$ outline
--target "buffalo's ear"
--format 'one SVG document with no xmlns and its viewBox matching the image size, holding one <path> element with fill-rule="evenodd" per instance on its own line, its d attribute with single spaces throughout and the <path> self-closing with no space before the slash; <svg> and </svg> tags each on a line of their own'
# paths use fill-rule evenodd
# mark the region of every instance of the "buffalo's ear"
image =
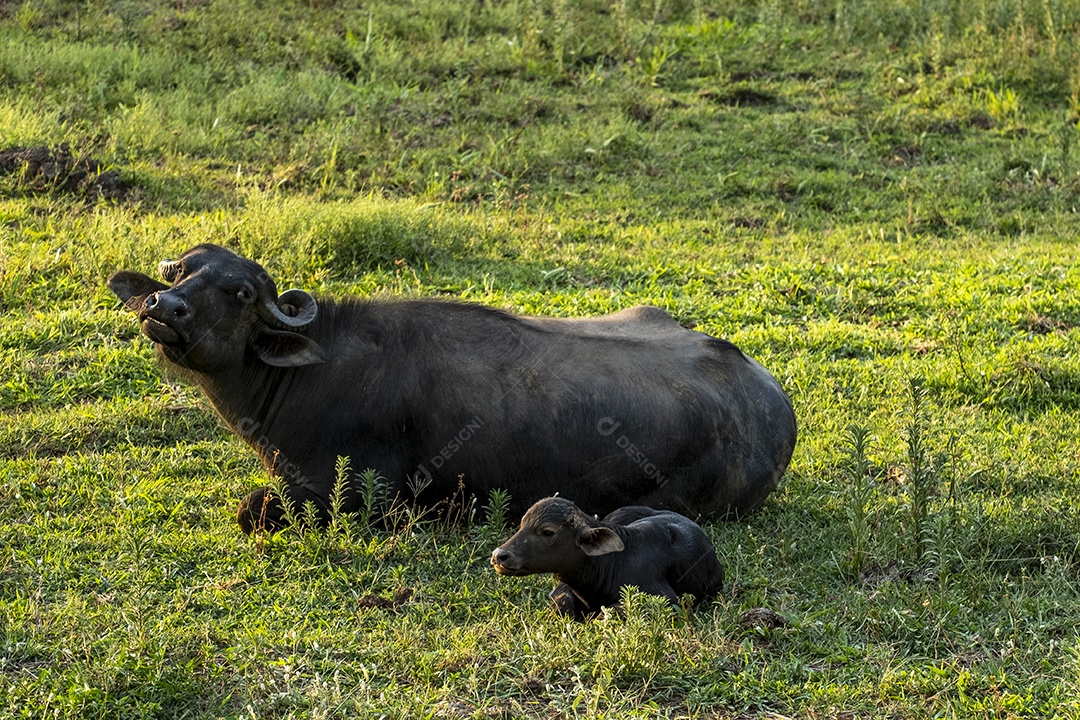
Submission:
<svg viewBox="0 0 1080 720">
<path fill-rule="evenodd" d="M 107 281 L 108 286 L 130 310 L 137 313 L 141 312 L 146 299 L 151 294 L 167 289 L 169 286 L 161 283 L 143 274 L 129 271 L 121 271 L 113 274 Z"/>
<path fill-rule="evenodd" d="M 622 551 L 626 548 L 620 537 L 610 528 L 600 527 L 598 528 L 585 528 L 578 534 L 577 541 L 578 546 L 589 556 L 597 556 Z"/>
<path fill-rule="evenodd" d="M 279 367 L 294 367 L 322 363 L 326 361 L 326 353 L 317 343 L 302 335 L 293 332 L 262 328 L 252 342 L 251 347 L 259 358 L 268 365 Z"/>
</svg>

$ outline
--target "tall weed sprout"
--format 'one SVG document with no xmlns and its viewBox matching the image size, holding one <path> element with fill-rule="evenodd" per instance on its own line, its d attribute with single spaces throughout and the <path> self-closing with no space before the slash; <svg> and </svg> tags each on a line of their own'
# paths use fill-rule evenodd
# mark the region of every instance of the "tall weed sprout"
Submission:
<svg viewBox="0 0 1080 720">
<path fill-rule="evenodd" d="M 596 652 L 592 673 L 599 680 L 606 682 L 632 682 L 650 683 L 664 671 L 666 655 L 672 650 L 669 634 L 672 612 L 665 599 L 645 593 L 632 586 L 623 586 L 618 610 L 605 610 L 605 626 L 602 640 Z"/>
<path fill-rule="evenodd" d="M 332 524 L 338 524 L 341 520 L 350 490 L 350 460 L 348 456 L 338 456 L 335 465 L 335 480 L 330 499 L 330 516 Z"/>
<path fill-rule="evenodd" d="M 907 447 L 907 476 L 909 492 L 908 519 L 908 530 L 913 541 L 914 560 L 918 563 L 922 562 L 925 550 L 925 527 L 928 514 L 933 481 L 925 436 L 927 425 L 925 414 L 926 389 L 920 380 L 912 379 L 909 386 L 910 415 L 905 428 L 905 439 Z"/>
<path fill-rule="evenodd" d="M 851 544 L 848 569 L 851 574 L 857 577 L 863 570 L 868 560 L 871 517 L 871 505 L 874 489 L 867 449 L 869 441 L 869 431 L 864 427 L 852 424 L 848 429 L 848 460 L 846 466 L 848 482 L 846 513 Z"/>
<path fill-rule="evenodd" d="M 368 468 L 359 474 L 360 485 L 359 490 L 361 497 L 360 525 L 368 529 L 387 509 L 389 491 L 387 481 L 374 468 Z"/>
<path fill-rule="evenodd" d="M 508 523 L 510 494 L 504 490 L 496 488 L 489 493 L 489 499 L 487 503 L 484 507 L 484 512 L 485 524 L 494 530 L 501 532 Z"/>
<path fill-rule="evenodd" d="M 912 549 L 915 562 L 921 564 L 931 561 L 941 569 L 947 549 L 946 545 L 951 535 L 951 516 L 939 518 L 934 507 L 934 499 L 940 492 L 944 476 L 955 452 L 955 437 L 945 449 L 937 452 L 932 451 L 928 434 L 931 425 L 927 412 L 927 389 L 921 379 L 911 379 L 909 386 L 910 415 L 904 429 L 907 450 L 908 522 L 907 534 L 912 539 Z M 955 496 L 955 479 L 950 486 L 950 499 Z"/>
</svg>

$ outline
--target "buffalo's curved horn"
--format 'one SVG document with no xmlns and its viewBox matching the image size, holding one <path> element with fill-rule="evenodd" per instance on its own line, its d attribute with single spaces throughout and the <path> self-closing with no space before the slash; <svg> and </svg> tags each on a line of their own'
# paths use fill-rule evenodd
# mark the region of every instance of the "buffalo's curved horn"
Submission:
<svg viewBox="0 0 1080 720">
<path fill-rule="evenodd" d="M 276 301 L 271 298 L 266 298 L 265 302 L 258 306 L 260 317 L 269 324 L 281 329 L 295 329 L 303 327 L 311 323 L 316 317 L 318 308 L 315 299 L 307 292 L 297 289 L 291 289 L 281 294 Z"/>
<path fill-rule="evenodd" d="M 182 270 L 182 262 L 174 260 L 164 260 L 159 263 L 158 268 L 159 274 L 168 282 L 173 283 L 179 276 Z"/>
</svg>

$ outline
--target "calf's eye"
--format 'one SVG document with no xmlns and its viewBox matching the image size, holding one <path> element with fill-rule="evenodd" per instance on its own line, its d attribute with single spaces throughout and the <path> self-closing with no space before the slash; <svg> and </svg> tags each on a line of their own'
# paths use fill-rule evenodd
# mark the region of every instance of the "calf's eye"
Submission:
<svg viewBox="0 0 1080 720">
<path fill-rule="evenodd" d="M 556 534 L 554 529 L 550 528 L 542 528 L 539 533 L 541 537 L 546 538 L 551 538 Z"/>
</svg>

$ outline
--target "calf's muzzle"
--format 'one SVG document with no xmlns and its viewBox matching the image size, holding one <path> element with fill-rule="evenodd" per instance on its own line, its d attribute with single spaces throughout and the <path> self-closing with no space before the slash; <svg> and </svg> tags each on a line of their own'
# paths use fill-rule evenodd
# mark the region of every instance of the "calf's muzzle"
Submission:
<svg viewBox="0 0 1080 720">
<path fill-rule="evenodd" d="M 490 560 L 491 564 L 498 574 L 503 575 L 516 575 L 521 573 L 513 562 L 514 558 L 513 554 L 504 547 L 499 547 L 494 550 Z"/>
</svg>

